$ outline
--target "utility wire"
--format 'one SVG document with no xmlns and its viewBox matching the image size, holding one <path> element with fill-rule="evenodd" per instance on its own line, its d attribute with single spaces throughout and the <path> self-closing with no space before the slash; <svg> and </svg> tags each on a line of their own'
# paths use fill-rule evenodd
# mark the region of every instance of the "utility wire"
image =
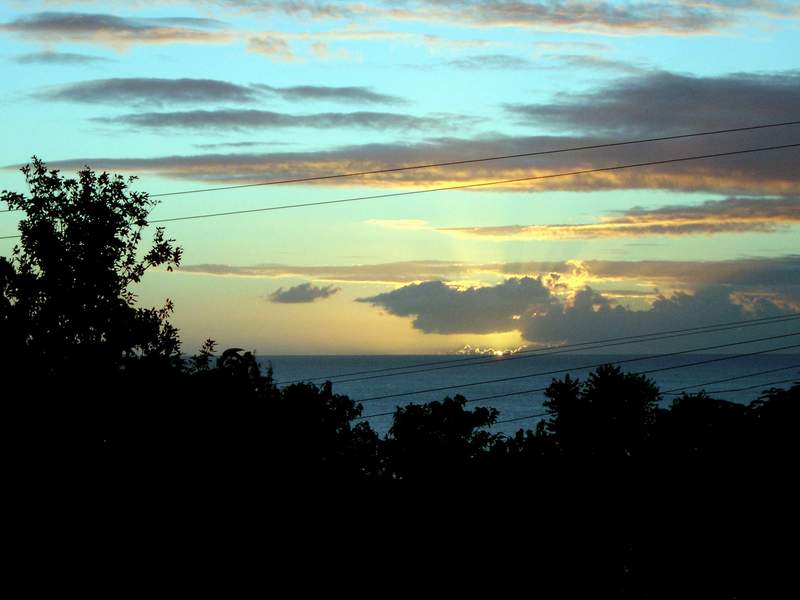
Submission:
<svg viewBox="0 0 800 600">
<path fill-rule="evenodd" d="M 348 198 L 332 200 L 284 205 L 269 207 L 168 218 L 150 221 L 150 223 L 160 223 L 243 214 L 344 203 L 384 198 L 406 196 L 445 191 L 503 185 L 520 182 L 548 179 L 642 167 L 704 159 L 800 147 L 800 143 L 778 145 L 753 148 L 741 150 L 652 161 L 550 174 L 503 180 L 458 185 L 409 191 Z"/>
<path fill-rule="evenodd" d="M 676 158 L 589 169 L 503 180 L 458 185 L 409 191 L 304 203 L 292 204 L 233 211 L 228 211 L 151 220 L 148 224 L 153 224 L 237 215 L 280 210 L 337 204 L 385 198 L 406 196 L 445 191 L 495 186 L 521 182 L 558 178 L 600 172 L 604 172 L 713 158 L 800 147 L 800 143 L 778 145 L 700 155 L 696 155 Z M 19 234 L 11 236 L 0 236 L 0 240 L 20 238 Z"/>
<path fill-rule="evenodd" d="M 499 363 L 521 354 L 542 353 L 551 350 L 562 350 L 568 348 L 579 350 L 588 349 L 583 347 L 588 345 L 603 344 L 624 340 L 633 340 L 637 338 L 649 338 L 657 335 L 701 331 L 712 328 L 765 323 L 800 317 L 800 312 L 792 312 L 778 316 L 727 322 L 718 324 L 671 330 L 665 330 L 629 336 L 625 336 L 561 345 L 554 345 L 527 350 L 521 350 L 509 356 L 494 358 L 492 362 Z M 454 363 L 464 364 L 468 362 L 485 360 L 487 355 L 477 355 L 475 356 L 462 357 L 441 361 L 429 361 L 394 367 L 388 367 L 302 379 L 289 380 L 275 383 L 278 385 L 286 385 L 294 383 L 332 380 L 339 378 L 407 369 L 414 369 L 418 367 L 436 366 Z M 400 374 L 412 373 L 416 371 L 408 371 Z M 333 383 L 342 383 L 337 380 Z"/>
<path fill-rule="evenodd" d="M 589 369 L 608 364 L 607 362 L 543 372 L 471 382 L 460 384 L 403 392 L 365 398 L 357 401 L 363 402 L 435 392 L 493 383 L 498 383 L 560 373 L 575 370 Z M 680 355 L 697 352 L 701 352 L 763 341 L 770 341 L 800 335 L 800 332 L 790 333 L 716 345 L 645 356 L 637 356 L 632 358 L 615 361 L 614 364 L 624 364 L 628 363 Z M 676 367 L 667 367 L 662 370 L 670 369 Z M 657 372 L 653 370 L 648 372 Z"/>
<path fill-rule="evenodd" d="M 680 393 L 688 389 L 729 382 L 752 377 L 776 372 L 781 371 L 795 369 L 795 368 L 800 369 L 800 364 L 766 370 L 754 373 L 707 382 L 675 388 L 661 392 L 661 394 L 667 394 L 672 395 Z"/>
<path fill-rule="evenodd" d="M 482 356 L 469 358 L 482 359 L 467 365 L 463 364 L 466 360 L 454 361 L 442 361 L 446 363 L 456 362 L 456 364 L 427 363 L 437 366 L 390 373 L 386 373 L 339 380 L 332 382 L 338 384 L 370 380 L 395 376 L 409 375 L 433 371 L 471 366 L 496 365 L 515 360 L 522 360 L 587 350 L 592 350 L 638 343 L 650 342 L 681 337 L 722 332 L 730 330 L 781 323 L 797 319 L 800 314 L 794 314 L 747 321 L 742 321 L 727 325 L 709 326 L 692 328 L 659 334 L 652 334 L 614 338 L 619 341 L 587 342 L 563 346 L 553 346 L 531 350 L 525 356 L 520 352 L 501 359 Z M 315 381 L 322 378 L 315 378 L 308 381 Z M 294 383 L 299 380 L 295 380 L 288 383 Z"/>
<path fill-rule="evenodd" d="M 450 161 L 354 172 L 270 181 L 256 183 L 155 194 L 149 197 L 162 197 L 255 187 L 308 182 L 398 172 L 503 160 L 515 158 L 530 157 L 629 145 L 689 138 L 780 127 L 798 125 L 800 121 L 781 122 L 751 126 L 699 132 L 669 136 L 664 136 L 574 147 L 529 152 L 472 159 Z"/>
<path fill-rule="evenodd" d="M 254 183 L 215 187 L 154 194 L 149 194 L 149 197 L 164 197 L 247 188 L 318 181 L 416 170 L 503 160 L 517 158 L 538 156 L 639 144 L 739 132 L 798 125 L 800 121 L 784 122 L 697 132 L 668 136 L 663 136 L 607 143 L 537 151 L 513 154 L 470 159 L 420 164 L 409 166 L 315 176 L 267 181 Z M 1 212 L 17 212 L 9 209 Z"/>
<path fill-rule="evenodd" d="M 513 418 L 495 421 L 492 425 L 497 425 L 503 423 L 507 423 L 526 420 L 534 418 L 547 416 L 549 415 L 548 411 L 536 414 Z"/>
<path fill-rule="evenodd" d="M 646 375 L 658 372 L 702 365 L 717 362 L 776 352 L 782 350 L 798 348 L 800 344 L 792 345 L 741 354 L 713 358 L 680 365 L 675 365 L 631 373 L 635 375 Z M 548 387 L 540 387 L 542 388 L 531 389 L 514 392 L 499 394 L 472 399 L 465 401 L 468 403 L 495 399 L 499 398 L 538 392 L 545 391 Z M 594 368 L 602 365 L 598 364 L 590 367 L 580 367 L 577 369 L 588 368 Z M 615 364 L 624 361 L 617 361 Z"/>
<path fill-rule="evenodd" d="M 792 345 L 740 354 L 729 355 L 688 363 L 630 373 L 634 375 L 646 375 L 659 372 L 696 366 L 775 352 L 782 350 L 793 349 L 800 347 L 800 343 Z M 467 400 L 464 403 L 472 403 L 519 395 L 542 392 L 547 390 L 549 386 L 491 395 Z M 598 364 L 570 368 L 538 374 L 508 378 L 506 380 L 562 373 L 574 370 L 580 370 L 599 367 L 609 363 L 596 363 Z M 697 349 L 622 361 L 615 361 L 614 365 L 626 362 L 656 358 L 697 351 Z M 361 416 L 352 420 L 368 419 L 376 417 L 392 415 L 394 411 Z M 750 340 L 728 345 L 744 344 L 762 340 Z M 796 333 L 777 337 L 800 335 L 800 333 Z M 465 387 L 476 383 L 452 387 Z M 364 402 L 364 400 L 358 400 L 355 402 Z M 525 418 L 532 418 L 532 415 Z"/>
<path fill-rule="evenodd" d="M 797 378 L 780 380 L 763 383 L 745 387 L 713 390 L 707 394 L 720 394 L 747 391 L 760 388 L 769 389 L 768 386 L 773 386 L 786 383 L 793 383 L 797 381 Z M 543 412 L 519 417 L 495 421 L 494 425 L 526 420 L 541 417 L 548 416 L 549 412 Z M 711 385 L 725 380 L 720 380 L 716 382 L 708 382 L 691 386 L 685 388 Z M 750 377 L 772 371 L 764 371 L 762 372 L 739 377 L 740 378 Z M 784 370 L 793 367 L 787 367 L 779 370 Z M 663 394 L 667 394 L 671 392 L 660 392 Z M 800 367 L 800 365 L 795 365 L 795 367 Z"/>
</svg>

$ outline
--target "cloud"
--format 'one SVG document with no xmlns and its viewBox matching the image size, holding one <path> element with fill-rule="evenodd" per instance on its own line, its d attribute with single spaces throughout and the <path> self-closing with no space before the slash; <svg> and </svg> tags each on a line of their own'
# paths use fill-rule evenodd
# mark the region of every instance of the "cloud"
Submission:
<svg viewBox="0 0 800 600">
<path fill-rule="evenodd" d="M 274 146 L 292 145 L 290 142 L 272 141 L 241 141 L 239 142 L 222 142 L 218 143 L 196 144 L 193 145 L 194 147 L 207 150 L 211 149 L 226 148 L 235 148 L 252 147 L 269 145 Z"/>
<path fill-rule="evenodd" d="M 270 263 L 245 266 L 218 264 L 205 264 L 185 265 L 180 268 L 180 272 L 224 276 L 276 278 L 289 277 L 305 277 L 334 282 L 367 283 L 403 283 L 435 279 L 452 279 L 473 271 L 475 267 L 470 264 L 433 260 L 386 263 L 349 265 L 341 266 L 313 265 L 308 266 L 275 264 Z"/>
<path fill-rule="evenodd" d="M 128 172 L 132 174 L 155 173 L 163 177 L 219 184 L 256 183 L 272 179 L 299 178 L 367 170 L 390 169 L 405 166 L 565 148 L 619 141 L 619 136 L 498 136 L 471 138 L 438 137 L 415 143 L 362 144 L 309 152 L 207 154 L 142 158 L 83 157 L 53 162 L 52 166 L 63 169 L 78 169 L 88 164 L 94 168 Z M 354 184 L 388 188 L 426 188 L 547 175 L 617 165 L 797 142 L 797 126 L 727 136 L 724 142 L 714 136 L 664 144 L 648 144 L 456 166 L 403 171 L 324 181 L 324 185 L 350 186 Z M 588 191 L 618 189 L 656 189 L 736 195 L 800 195 L 800 182 L 797 177 L 797 150 L 793 149 L 540 180 L 480 188 L 482 192 L 537 191 Z M 196 129 L 307 126 L 367 126 L 430 131 L 431 127 L 454 125 L 462 117 L 410 117 L 381 117 L 382 113 L 329 113 L 294 116 L 262 111 L 198 111 L 189 113 L 149 113 L 106 119 L 102 122 L 152 128 L 167 127 Z"/>
<path fill-rule="evenodd" d="M 307 85 L 283 87 L 277 87 L 256 83 L 253 87 L 278 96 L 287 101 L 296 102 L 321 101 L 349 103 L 376 104 L 406 104 L 405 100 L 396 96 L 377 93 L 369 88 L 358 86 L 317 86 Z"/>
<path fill-rule="evenodd" d="M 479 275 L 502 279 L 532 277 L 545 281 L 555 293 L 568 294 L 588 285 L 616 290 L 622 285 L 649 290 L 653 288 L 691 290 L 717 286 L 726 286 L 731 289 L 782 295 L 800 304 L 800 254 L 777 257 L 711 261 L 631 260 L 569 260 L 479 263 L 433 260 L 425 260 L 353 265 L 291 265 L 268 263 L 244 266 L 221 264 L 205 264 L 183 265 L 179 272 L 223 276 L 267 278 L 300 277 L 331 282 L 402 285 L 412 283 L 461 280 Z"/>
<path fill-rule="evenodd" d="M 612 59 L 596 55 L 572 54 L 561 54 L 557 55 L 546 55 L 541 58 L 551 60 L 556 63 L 548 68 L 560 70 L 565 68 L 576 69 L 587 69 L 593 72 L 602 71 L 631 74 L 641 74 L 650 70 L 644 66 L 625 61 Z"/>
<path fill-rule="evenodd" d="M 107 58 L 77 53 L 60 52 L 48 50 L 44 51 L 24 54 L 13 57 L 14 61 L 20 64 L 41 64 L 70 65 L 80 65 L 111 62 L 111 60 Z"/>
<path fill-rule="evenodd" d="M 773 74 L 739 73 L 715 77 L 697 77 L 661 71 L 615 81 L 591 92 L 575 94 L 562 94 L 558 102 L 550 104 L 508 104 L 506 109 L 522 122 L 542 127 L 563 129 L 603 135 L 646 136 L 685 133 L 690 129 L 688 123 L 700 124 L 700 129 L 719 129 L 754 124 L 791 121 L 797 120 L 797 108 L 800 104 L 800 70 Z"/>
<path fill-rule="evenodd" d="M 639 237 L 662 235 L 675 236 L 754 232 L 774 232 L 788 225 L 800 224 L 800 197 L 782 197 L 778 198 L 730 198 L 718 201 L 712 200 L 696 205 L 668 206 L 656 209 L 632 208 L 615 217 L 605 218 L 595 223 L 556 225 L 518 225 L 439 228 L 438 231 L 466 237 L 480 237 L 499 240 L 520 239 L 545 239 L 549 240 Z"/>
<path fill-rule="evenodd" d="M 397 97 L 378 93 L 366 87 L 350 86 L 321 86 L 303 85 L 284 87 L 277 87 L 264 84 L 242 85 L 220 80 L 181 78 L 177 79 L 155 78 L 110 78 L 76 82 L 58 86 L 39 92 L 36 96 L 52 101 L 66 101 L 84 103 L 103 103 L 108 104 L 131 103 L 151 104 L 219 102 L 252 103 L 261 100 L 266 96 L 276 96 L 291 102 L 324 101 L 369 104 L 403 104 L 403 100 Z M 50 53 L 42 53 L 46 58 Z"/>
<path fill-rule="evenodd" d="M 610 143 L 628 139 L 794 120 L 800 100 L 800 72 L 791 71 L 772 75 L 746 74 L 704 78 L 662 73 L 625 78 L 580 95 L 562 95 L 549 104 L 508 106 L 509 113 L 538 126 L 579 131 L 570 135 L 488 135 L 480 137 L 429 137 L 422 142 L 354 145 L 313 152 L 172 156 L 143 159 L 77 159 L 58 162 L 59 166 L 91 164 L 102 168 L 133 168 L 175 178 L 227 184 L 260 182 L 273 178 L 301 178 L 355 170 L 378 170 L 427 163 L 434 163 Z M 358 183 L 379 187 L 434 187 L 555 175 L 561 173 L 798 142 L 798 126 L 785 127 L 688 139 L 554 154 L 531 158 L 393 172 L 361 177 Z M 704 191 L 733 196 L 800 195 L 795 148 L 774 151 L 530 181 L 520 181 L 481 190 L 494 191 L 657 189 L 693 192 Z M 142 113 L 99 120 L 137 127 L 195 129 L 308 126 L 313 127 L 353 126 L 427 131 L 434 127 L 462 128 L 472 123 L 468 117 L 456 115 L 415 116 L 390 113 L 330 113 L 295 115 L 262 111 L 223 110 L 170 113 Z M 327 180 L 323 185 L 352 185 L 352 179 Z M 302 86 L 278 89 L 292 93 Z M 336 94 L 336 87 L 322 93 Z"/>
<path fill-rule="evenodd" d="M 220 109 L 218 110 L 204 110 L 136 113 L 112 117 L 98 117 L 91 120 L 98 123 L 152 129 L 227 130 L 250 130 L 254 128 L 307 128 L 322 129 L 348 127 L 376 129 L 422 130 L 447 127 L 464 119 L 456 116 L 419 117 L 405 114 L 362 111 L 344 113 L 332 112 L 297 115 L 260 110 Z"/>
<path fill-rule="evenodd" d="M 680 261 L 658 260 L 632 261 L 605 261 L 595 260 L 572 262 L 573 269 L 584 270 L 587 279 L 594 281 L 616 281 L 634 279 L 657 286 L 666 286 L 693 289 L 711 286 L 728 286 L 740 288 L 782 288 L 797 287 L 800 292 L 800 254 L 773 258 L 753 258 L 717 261 Z M 524 263 L 506 263 L 505 268 L 510 275 L 526 271 L 531 265 Z"/>
<path fill-rule="evenodd" d="M 345 43 L 381 42 L 391 44 L 404 44 L 436 50 L 443 48 L 449 50 L 461 50 L 471 48 L 505 47 L 515 45 L 509 42 L 494 40 L 470 38 L 452 38 L 436 35 L 394 30 L 366 29 L 349 25 L 348 26 L 321 31 L 265 31 L 249 35 L 247 47 L 249 52 L 261 54 L 283 62 L 290 62 L 303 60 L 307 54 L 298 51 L 297 47 L 299 43 L 317 58 L 328 60 L 334 58 L 351 60 L 356 57 L 350 50 L 338 46 Z"/>
<path fill-rule="evenodd" d="M 284 290 L 282 286 L 268 296 L 269 301 L 275 303 L 310 303 L 320 299 L 325 299 L 339 292 L 340 288 L 331 285 L 322 287 L 315 286 L 310 283 L 304 283 Z"/>
<path fill-rule="evenodd" d="M 159 105 L 177 103 L 229 102 L 242 103 L 251 103 L 257 101 L 262 94 L 253 88 L 219 80 L 182 78 L 178 79 L 150 78 L 111 78 L 76 82 L 55 87 L 37 94 L 39 97 L 52 101 L 64 101 L 93 104 L 112 104 L 116 105 L 134 103 Z"/>
<path fill-rule="evenodd" d="M 451 287 L 440 281 L 431 281 L 418 284 L 411 284 L 393 291 L 357 300 L 382 308 L 394 316 L 414 316 L 413 327 L 427 333 L 451 334 L 456 333 L 487 333 L 513 331 L 518 328 L 517 322 L 522 314 L 547 307 L 553 302 L 549 290 L 539 278 L 510 278 L 497 286 L 483 287 L 472 287 L 462 290 Z"/>
<path fill-rule="evenodd" d="M 372 225 L 384 228 L 404 231 L 423 230 L 430 229 L 427 221 L 416 219 L 370 219 L 365 221 L 366 224 Z"/>
<path fill-rule="evenodd" d="M 567 3 L 555 0 L 530 1 L 514 0 L 420 0 L 398 3 L 391 0 L 383 0 L 374 4 L 351 2 L 321 2 L 306 0 L 295 0 L 275 3 L 264 0 L 223 0 L 227 5 L 253 11 L 280 12 L 298 18 L 331 19 L 376 19 L 402 21 L 442 22 L 451 25 L 462 25 L 488 27 L 517 27 L 534 29 L 601 33 L 617 35 L 666 34 L 693 34 L 706 33 L 734 22 L 734 10 L 725 10 L 716 3 L 666 2 L 631 2 L 623 4 L 611 2 L 580 0 Z M 729 4 L 728 9 L 740 8 Z"/>
<path fill-rule="evenodd" d="M 527 59 L 505 54 L 493 54 L 489 55 L 479 55 L 460 58 L 447 61 L 444 65 L 449 67 L 471 71 L 478 70 L 515 70 L 528 69 L 534 66 L 533 62 Z"/>
<path fill-rule="evenodd" d="M 738 302 L 731 289 L 723 286 L 701 288 L 692 294 L 678 292 L 669 297 L 659 296 L 649 309 L 636 311 L 620 306 L 612 306 L 607 297 L 587 287 L 576 294 L 571 303 L 552 307 L 549 311 L 525 318 L 520 323 L 523 338 L 538 343 L 564 342 L 569 343 L 639 335 L 647 333 L 705 326 L 710 324 L 732 322 L 783 315 L 791 312 L 791 308 L 767 298 L 758 298 L 749 302 Z M 746 334 L 736 330 L 723 334 L 706 334 L 695 338 L 694 346 L 699 347 L 730 341 L 779 335 L 786 332 L 786 323 L 756 328 Z M 662 341 L 636 347 L 639 352 L 661 352 L 677 343 Z M 758 349 L 762 347 L 741 347 L 743 352 Z M 687 342 L 681 341 L 680 345 L 686 348 Z M 772 347 L 780 344 L 773 342 Z"/>
<path fill-rule="evenodd" d="M 414 4 L 427 8 L 428 16 L 437 16 L 442 20 L 453 20 L 457 22 L 469 22 L 483 26 L 520 27 L 537 29 L 587 32 L 611 34 L 695 34 L 708 32 L 731 23 L 732 19 L 723 11 L 713 11 L 701 6 L 689 6 L 674 2 L 665 3 L 637 2 L 622 4 L 599 1 L 579 1 L 567 3 L 556 1 L 536 1 L 428 0 Z"/>
<path fill-rule="evenodd" d="M 549 31 L 559 31 L 613 35 L 704 35 L 719 32 L 755 15 L 784 19 L 798 16 L 800 10 L 795 3 L 765 0 L 667 0 L 660 2 L 649 0 L 635 0 L 624 2 L 605 0 L 481 0 L 377 0 L 373 2 L 302 0 L 190 0 L 201 8 L 226 9 L 239 13 L 261 13 L 265 15 L 282 15 L 306 23 L 309 19 L 360 23 L 373 21 L 401 23 L 410 21 L 445 24 L 449 26 L 520 28 Z M 152 0 L 156 5 L 185 4 L 186 0 Z M 128 2 L 115 1 L 127 8 Z M 116 0 L 105 0 L 104 6 Z"/>
<path fill-rule="evenodd" d="M 389 292 L 357 300 L 383 309 L 395 316 L 412 317 L 411 327 L 427 334 L 481 334 L 519 331 L 524 339 L 536 343 L 569 343 L 627 336 L 783 315 L 797 310 L 798 306 L 764 294 L 743 293 L 722 285 L 702 287 L 693 293 L 677 292 L 668 297 L 658 294 L 651 306 L 644 310 L 635 310 L 619 305 L 614 300 L 620 296 L 630 298 L 634 292 L 624 290 L 606 295 L 586 286 L 571 296 L 557 296 L 552 293 L 549 283 L 540 278 L 508 278 L 495 286 L 461 289 L 436 281 L 408 285 Z M 785 324 L 776 324 L 753 337 L 761 337 L 785 331 Z M 659 342 L 656 347 L 650 347 L 647 351 L 661 351 L 672 342 Z M 718 336 L 705 335 L 700 346 L 707 344 L 711 337 L 716 343 Z M 742 340 L 741 331 L 728 334 L 731 339 Z M 636 345 L 639 352 L 646 348 Z"/>
<path fill-rule="evenodd" d="M 288 42 L 279 35 L 272 35 L 268 36 L 253 36 L 248 39 L 247 48 L 248 52 L 266 55 L 280 61 L 287 62 L 293 62 L 297 59 Z"/>
<path fill-rule="evenodd" d="M 233 38 L 230 32 L 222 31 L 227 25 L 215 19 L 195 18 L 130 18 L 104 14 L 69 12 L 41 12 L 23 16 L 6 23 L 0 23 L 0 30 L 16 34 L 25 38 L 46 43 L 65 42 L 93 43 L 111 47 L 118 50 L 124 50 L 134 44 L 195 43 L 216 43 L 229 41 Z"/>
</svg>

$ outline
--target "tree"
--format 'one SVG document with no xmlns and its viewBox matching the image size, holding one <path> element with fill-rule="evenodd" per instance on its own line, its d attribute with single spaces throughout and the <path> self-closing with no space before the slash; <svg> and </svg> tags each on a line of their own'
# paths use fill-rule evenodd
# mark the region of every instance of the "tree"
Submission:
<svg viewBox="0 0 800 600">
<path fill-rule="evenodd" d="M 445 398 L 442 402 L 436 401 L 426 404 L 412 404 L 397 408 L 385 447 L 387 458 L 395 478 L 409 480 L 438 481 L 463 479 L 499 440 L 500 436 L 488 432 L 484 428 L 494 424 L 499 413 L 496 409 L 480 407 L 465 411 L 466 398 L 458 394 L 454 398 Z"/>
<path fill-rule="evenodd" d="M 0 323 L 3 328 L 4 364 L 36 369 L 37 375 L 49 377 L 79 377 L 90 370 L 94 375 L 120 370 L 128 360 L 139 358 L 175 365 L 181 360 L 177 331 L 167 320 L 173 307 L 168 299 L 162 308 L 138 308 L 132 286 L 139 283 L 148 269 L 162 266 L 169 270 L 180 263 L 182 250 L 165 237 L 163 228 L 156 228 L 150 247 L 141 253 L 139 247 L 149 211 L 157 204 L 147 194 L 128 189 L 135 179 L 106 173 L 98 174 L 87 167 L 79 172 L 77 179 L 65 178 L 56 170 L 48 170 L 44 162 L 34 156 L 31 164 L 22 168 L 29 190 L 27 195 L 6 191 L 0 192 L 0 199 L 12 210 L 24 211 L 25 215 L 18 225 L 21 237 L 10 258 L 0 258 Z"/>
<path fill-rule="evenodd" d="M 582 459 L 592 458 L 610 465 L 635 456 L 642 450 L 652 430 L 660 394 L 657 386 L 643 375 L 624 373 L 617 366 L 603 365 L 592 372 L 584 383 L 567 377 L 562 381 L 554 380 L 544 393 L 548 399 L 543 403 L 551 415 L 544 427 L 554 438 L 562 453 Z"/>
</svg>

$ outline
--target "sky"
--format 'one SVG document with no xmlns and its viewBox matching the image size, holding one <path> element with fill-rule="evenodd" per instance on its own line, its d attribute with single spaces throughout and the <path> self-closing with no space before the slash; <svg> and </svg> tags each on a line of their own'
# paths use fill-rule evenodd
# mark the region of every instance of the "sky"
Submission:
<svg viewBox="0 0 800 600">
<path fill-rule="evenodd" d="M 135 188 L 153 194 L 542 151 L 800 120 L 800 2 L 775 0 L 569 1 L 411 0 L 405 1 L 127 0 L 0 0 L 0 62 L 4 73 L 0 102 L 0 189 L 26 191 L 20 168 L 34 155 L 68 175 L 83 167 L 139 176 Z M 800 148 L 785 149 L 498 185 L 166 223 L 166 231 L 185 250 L 181 269 L 149 272 L 137 291 L 143 306 L 161 306 L 170 297 L 185 352 L 194 352 L 206 338 L 267 354 L 416 354 L 537 347 L 777 315 L 800 310 Z M 800 125 L 278 186 L 244 188 L 162 197 L 150 217 L 158 219 L 334 200 L 548 175 L 800 142 Z M 0 236 L 14 234 L 17 215 L 0 213 Z M 15 240 L 0 240 L 0 255 L 9 255 Z"/>
</svg>

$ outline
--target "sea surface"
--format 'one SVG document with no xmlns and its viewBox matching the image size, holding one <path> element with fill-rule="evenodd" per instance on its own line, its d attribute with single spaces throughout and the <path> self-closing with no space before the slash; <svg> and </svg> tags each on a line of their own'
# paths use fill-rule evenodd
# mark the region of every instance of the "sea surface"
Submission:
<svg viewBox="0 0 800 600">
<path fill-rule="evenodd" d="M 586 354 L 539 355 L 532 353 L 497 357 L 490 356 L 422 355 L 258 356 L 263 369 L 272 364 L 275 382 L 282 386 L 298 380 L 320 383 L 330 379 L 335 393 L 344 394 L 362 403 L 364 415 L 377 432 L 385 434 L 391 425 L 392 416 L 383 414 L 409 403 L 424 403 L 461 393 L 469 402 L 468 406 L 484 406 L 499 409 L 498 420 L 516 419 L 543 412 L 544 394 L 540 391 L 530 391 L 545 387 L 554 379 L 562 379 L 567 373 L 582 380 L 598 365 L 609 363 L 617 364 L 626 372 L 647 374 L 663 392 L 704 383 L 703 387 L 693 387 L 687 392 L 696 392 L 702 389 L 718 398 L 743 403 L 756 399 L 767 384 L 783 380 L 791 380 L 776 387 L 787 387 L 800 378 L 800 354 L 769 354 L 737 358 L 726 355 L 697 354 L 673 356 Z M 533 428 L 541 416 L 494 425 L 491 431 L 512 434 L 520 429 Z M 665 408 L 676 395 L 664 394 L 662 404 Z M 749 377 L 719 383 L 710 383 L 745 375 Z M 480 400 L 484 397 L 522 392 L 497 398 Z M 773 369 L 784 369 L 761 375 L 749 375 Z"/>
</svg>

